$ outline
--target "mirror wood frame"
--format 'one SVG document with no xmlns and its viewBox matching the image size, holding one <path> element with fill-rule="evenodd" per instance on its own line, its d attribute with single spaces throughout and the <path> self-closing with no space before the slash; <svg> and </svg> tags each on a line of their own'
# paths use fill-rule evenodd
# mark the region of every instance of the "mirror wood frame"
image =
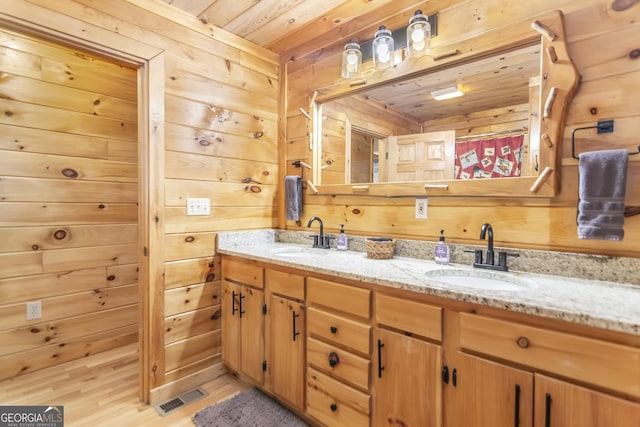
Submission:
<svg viewBox="0 0 640 427">
<path fill-rule="evenodd" d="M 559 10 L 534 19 L 495 29 L 472 38 L 456 42 L 455 46 L 445 45 L 433 48 L 430 55 L 417 58 L 410 58 L 391 68 L 378 71 L 370 71 L 363 79 L 351 80 L 341 79 L 335 84 L 315 90 L 312 96 L 313 122 L 312 146 L 313 152 L 313 182 L 320 182 L 321 149 L 320 112 L 322 103 L 342 97 L 359 93 L 367 89 L 397 82 L 497 54 L 541 41 L 540 105 L 537 114 L 540 120 L 539 163 L 540 175 L 531 177 L 520 177 L 485 180 L 453 180 L 355 184 L 310 185 L 312 192 L 321 195 L 362 195 L 384 197 L 423 196 L 512 197 L 555 197 L 560 187 L 560 159 L 566 110 L 579 85 L 579 76 L 576 68 L 569 56 L 565 38 L 563 16 Z"/>
</svg>

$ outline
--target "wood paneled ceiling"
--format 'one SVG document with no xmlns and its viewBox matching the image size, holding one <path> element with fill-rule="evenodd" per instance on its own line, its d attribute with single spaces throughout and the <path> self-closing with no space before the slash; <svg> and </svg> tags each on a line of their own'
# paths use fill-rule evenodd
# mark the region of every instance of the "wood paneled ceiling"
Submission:
<svg viewBox="0 0 640 427">
<path fill-rule="evenodd" d="M 162 0 L 205 22 L 215 25 L 279 54 L 283 61 L 295 60 L 322 52 L 340 53 L 346 41 L 352 38 L 361 41 L 371 39 L 379 25 L 384 25 L 393 30 L 406 26 L 411 15 L 419 8 L 428 16 L 454 4 L 459 0 L 427 1 L 405 0 Z M 374 89 L 357 95 L 381 104 L 419 122 L 524 103 L 528 101 L 528 80 L 539 73 L 539 47 L 532 47 L 519 52 L 515 52 L 455 69 L 424 76 L 414 80 Z M 460 86 L 465 93 L 464 97 L 444 102 L 434 101 L 429 92 L 452 86 Z"/>
<path fill-rule="evenodd" d="M 417 8 L 423 8 L 426 12 L 434 7 L 427 7 L 427 1 L 405 0 L 163 0 L 171 5 L 197 17 L 203 21 L 220 27 L 277 53 L 298 56 L 302 55 L 297 49 L 303 47 L 308 52 L 341 43 L 353 36 L 362 40 L 372 38 L 376 28 L 383 24 L 392 29 L 407 25 L 409 18 Z"/>
</svg>

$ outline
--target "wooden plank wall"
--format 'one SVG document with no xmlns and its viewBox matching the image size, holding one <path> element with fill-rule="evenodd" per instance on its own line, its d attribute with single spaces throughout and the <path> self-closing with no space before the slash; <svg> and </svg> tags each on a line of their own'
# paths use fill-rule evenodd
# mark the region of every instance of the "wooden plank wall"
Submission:
<svg viewBox="0 0 640 427">
<path fill-rule="evenodd" d="M 606 136 L 585 135 L 584 142 L 592 149 L 638 146 L 640 129 L 640 61 L 637 54 L 640 44 L 640 3 L 631 3 L 625 8 L 613 0 L 545 0 L 521 3 L 498 0 L 465 0 L 446 2 L 416 2 L 426 14 L 438 13 L 438 36 L 432 40 L 432 47 L 468 39 L 489 30 L 558 10 L 563 11 L 570 54 L 582 77 L 581 86 L 569 109 L 562 151 L 561 192 L 555 199 L 504 198 L 496 199 L 479 197 L 469 198 L 429 197 L 428 220 L 416 220 L 414 216 L 415 198 L 379 198 L 363 196 L 315 196 L 307 189 L 304 200 L 304 216 L 298 223 L 282 221 L 282 228 L 303 229 L 309 217 L 320 216 L 329 232 L 338 232 L 338 224 L 344 223 L 347 234 L 362 235 L 387 235 L 423 240 L 436 241 L 440 229 L 445 228 L 448 242 L 479 244 L 480 225 L 489 221 L 494 227 L 495 239 L 498 246 L 623 256 L 640 257 L 640 215 L 625 218 L 625 239 L 621 242 L 578 240 L 576 230 L 577 183 L 577 163 L 570 155 L 571 129 L 595 124 L 600 119 L 615 119 L 616 132 Z M 314 89 L 340 83 L 340 56 L 345 42 L 325 47 L 321 50 L 297 51 L 294 60 L 287 62 L 287 119 L 285 153 L 288 174 L 297 172 L 288 167 L 289 159 L 312 159 L 305 133 L 306 120 L 298 108 L 308 109 Z M 626 203 L 631 206 L 640 206 L 640 188 L 632 184 L 640 178 L 640 156 L 630 157 Z M 397 18 L 390 14 L 388 22 Z M 347 41 L 351 34 L 342 34 Z"/>
<path fill-rule="evenodd" d="M 275 54 L 179 11 L 166 3 L 150 0 L 117 0 L 106 2 L 87 0 L 16 0 L 21 18 L 31 22 L 51 13 L 70 21 L 71 33 L 83 38 L 83 33 L 94 35 L 98 30 L 108 32 L 99 42 L 106 46 L 121 47 L 122 38 L 144 43 L 164 52 L 164 136 L 164 180 L 149 184 L 163 187 L 165 203 L 156 209 L 162 213 L 157 219 L 164 232 L 163 248 L 154 248 L 164 254 L 165 279 L 159 303 L 150 311 L 153 340 L 150 370 L 142 375 L 150 379 L 151 390 L 188 377 L 220 363 L 220 262 L 216 252 L 216 234 L 220 231 L 243 229 L 270 228 L 276 225 L 276 197 L 278 173 L 278 126 L 279 60 Z M 186 216 L 186 197 L 211 198 L 211 216 Z M 155 288 L 148 292 L 158 294 Z"/>
<path fill-rule="evenodd" d="M 9 31 L 0 30 L 0 94 L 0 299 L 0 378 L 15 376 L 136 341 L 138 337 L 137 221 L 138 184 L 137 103 L 137 71 L 132 69 Z M 25 304 L 29 301 L 42 301 L 42 319 L 27 321 Z"/>
</svg>

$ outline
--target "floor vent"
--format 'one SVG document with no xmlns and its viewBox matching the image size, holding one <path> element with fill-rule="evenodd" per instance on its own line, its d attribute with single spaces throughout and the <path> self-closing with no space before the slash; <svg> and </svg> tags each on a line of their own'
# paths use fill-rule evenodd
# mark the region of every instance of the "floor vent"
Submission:
<svg viewBox="0 0 640 427">
<path fill-rule="evenodd" d="M 157 412 L 163 417 L 169 414 L 186 405 L 206 396 L 208 395 L 205 391 L 198 387 L 182 394 L 177 397 L 156 406 Z"/>
</svg>

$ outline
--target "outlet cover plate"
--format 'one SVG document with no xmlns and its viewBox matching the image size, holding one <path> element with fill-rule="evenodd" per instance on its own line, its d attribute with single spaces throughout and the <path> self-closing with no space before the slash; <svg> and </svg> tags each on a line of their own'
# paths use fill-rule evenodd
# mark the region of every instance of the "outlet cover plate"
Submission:
<svg viewBox="0 0 640 427">
<path fill-rule="evenodd" d="M 427 219 L 428 201 L 428 199 L 416 199 L 415 212 L 415 218 L 418 219 Z"/>
<path fill-rule="evenodd" d="M 187 216 L 206 216 L 211 214 L 210 206 L 211 202 L 209 198 L 187 198 Z"/>
<path fill-rule="evenodd" d="M 34 301 L 30 302 L 26 302 L 26 320 L 33 320 L 40 319 L 42 316 L 41 301 Z"/>
</svg>

